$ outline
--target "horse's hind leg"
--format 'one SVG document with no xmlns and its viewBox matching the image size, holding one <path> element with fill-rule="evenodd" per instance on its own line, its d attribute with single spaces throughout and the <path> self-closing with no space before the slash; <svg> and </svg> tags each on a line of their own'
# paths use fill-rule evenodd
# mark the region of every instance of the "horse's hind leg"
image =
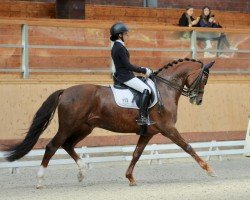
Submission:
<svg viewBox="0 0 250 200">
<path fill-rule="evenodd" d="M 192 156 L 201 167 L 205 170 L 206 170 L 207 174 L 211 176 L 216 176 L 215 172 L 213 172 L 213 171 L 209 165 L 199 157 L 192 147 L 184 140 L 178 131 L 175 127 L 170 127 L 172 128 L 168 128 L 166 131 L 162 131 L 162 134 L 170 139 L 176 144 L 179 146 L 185 151 Z"/>
<path fill-rule="evenodd" d="M 126 178 L 130 179 L 129 180 L 129 185 L 131 186 L 135 186 L 136 184 L 136 182 L 133 176 L 133 170 L 143 151 L 146 146 L 150 140 L 153 136 L 154 135 L 150 135 L 146 136 L 140 136 L 139 140 L 138 141 L 137 145 L 133 153 L 133 157 L 131 162 L 126 172 Z"/>
<path fill-rule="evenodd" d="M 38 182 L 36 188 L 38 188 L 38 189 L 43 187 L 43 185 L 42 183 L 44 178 L 45 170 L 46 169 L 51 158 L 55 153 L 59 147 L 63 144 L 67 137 L 67 134 L 63 132 L 58 131 L 54 138 L 47 144 L 45 152 L 41 165 L 37 174 Z"/>
<path fill-rule="evenodd" d="M 74 148 L 77 143 L 82 140 L 91 133 L 92 129 L 92 128 L 87 125 L 83 125 L 81 131 L 79 132 L 77 132 L 67 139 L 62 146 L 62 147 L 75 161 L 78 166 L 79 171 L 78 176 L 78 181 L 81 182 L 84 178 L 85 170 L 86 166 L 83 162 L 81 158 L 79 156 L 75 151 Z"/>
</svg>

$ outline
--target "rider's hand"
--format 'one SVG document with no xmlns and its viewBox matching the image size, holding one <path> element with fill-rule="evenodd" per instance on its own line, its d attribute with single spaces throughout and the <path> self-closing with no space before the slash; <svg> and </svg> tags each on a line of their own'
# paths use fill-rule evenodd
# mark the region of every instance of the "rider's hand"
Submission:
<svg viewBox="0 0 250 200">
<path fill-rule="evenodd" d="M 145 68 L 146 70 L 146 76 L 149 77 L 153 72 L 151 69 L 147 68 Z"/>
</svg>

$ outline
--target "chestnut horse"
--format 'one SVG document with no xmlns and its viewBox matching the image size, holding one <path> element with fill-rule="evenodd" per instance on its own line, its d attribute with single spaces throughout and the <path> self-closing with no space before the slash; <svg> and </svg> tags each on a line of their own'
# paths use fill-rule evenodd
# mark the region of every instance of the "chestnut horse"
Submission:
<svg viewBox="0 0 250 200">
<path fill-rule="evenodd" d="M 64 90 L 59 90 L 50 95 L 46 101 L 44 102 L 35 115 L 25 138 L 22 142 L 7 149 L 8 153 L 6 157 L 8 161 L 14 161 L 26 155 L 35 145 L 39 137 L 47 127 L 52 119 L 57 106 L 58 108 L 59 128 L 53 139 L 47 144 L 45 153 L 37 175 L 38 179 L 37 189 L 41 187 L 45 171 L 51 158 L 61 146 L 74 159 L 78 166 L 79 170 L 78 177 L 79 181 L 82 181 L 84 177 L 84 171 L 85 165 L 74 149 L 75 145 L 89 135 L 95 127 L 98 127 L 115 132 L 128 133 L 138 133 L 140 128 L 135 121 L 138 116 L 138 110 L 134 109 L 121 108 L 116 104 L 110 87 L 86 84 L 74 86 Z M 153 136 L 159 133 L 171 140 L 194 158 L 199 165 L 211 176 L 216 176 L 210 166 L 198 156 L 194 150 L 182 137 L 176 128 L 178 101 L 182 93 L 189 97 L 191 103 L 201 105 L 205 86 L 209 75 L 209 69 L 215 62 L 205 65 L 200 61 L 186 58 L 171 62 L 152 74 L 151 77 L 154 80 L 159 91 L 160 102 L 150 109 L 150 118 L 157 123 L 148 127 L 148 131 L 146 136 L 141 136 L 134 151 L 132 160 L 126 172 L 126 176 L 131 186 L 136 184 L 133 174 L 133 170 L 145 147 Z"/>
</svg>

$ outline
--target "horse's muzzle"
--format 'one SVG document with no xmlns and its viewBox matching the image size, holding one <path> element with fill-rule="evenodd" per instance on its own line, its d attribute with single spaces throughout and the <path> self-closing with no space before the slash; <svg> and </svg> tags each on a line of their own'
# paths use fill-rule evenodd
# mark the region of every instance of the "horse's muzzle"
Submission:
<svg viewBox="0 0 250 200">
<path fill-rule="evenodd" d="M 202 103 L 202 99 L 198 99 L 197 101 L 196 99 L 196 104 L 199 105 L 203 104 Z"/>
<path fill-rule="evenodd" d="M 189 100 L 191 104 L 197 105 L 201 105 L 202 103 L 202 97 L 198 96 L 194 97 L 191 97 Z"/>
</svg>

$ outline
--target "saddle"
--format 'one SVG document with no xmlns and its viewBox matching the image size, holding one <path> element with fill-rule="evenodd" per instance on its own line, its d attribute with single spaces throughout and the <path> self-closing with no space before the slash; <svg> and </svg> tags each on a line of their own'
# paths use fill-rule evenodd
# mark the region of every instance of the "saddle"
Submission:
<svg viewBox="0 0 250 200">
<path fill-rule="evenodd" d="M 113 77 L 114 85 L 112 86 L 111 87 L 116 103 L 121 107 L 132 108 L 139 109 L 140 107 L 140 99 L 141 93 L 133 89 L 118 81 L 114 75 Z M 149 108 L 153 107 L 157 102 L 158 101 L 156 93 L 156 91 L 154 83 L 151 79 L 140 76 L 137 76 L 137 79 L 138 78 L 146 84 L 148 85 L 152 92 L 151 95 L 149 106 Z"/>
</svg>

